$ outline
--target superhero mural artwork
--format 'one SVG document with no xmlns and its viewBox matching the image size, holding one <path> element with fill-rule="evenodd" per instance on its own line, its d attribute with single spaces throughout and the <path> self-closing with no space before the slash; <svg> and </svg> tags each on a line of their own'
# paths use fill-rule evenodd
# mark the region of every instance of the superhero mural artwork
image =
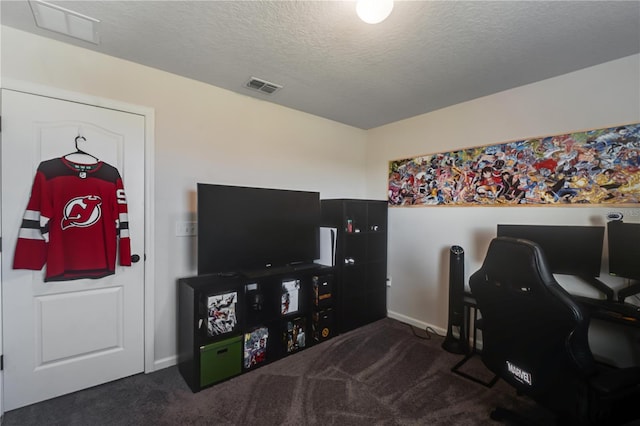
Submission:
<svg viewBox="0 0 640 426">
<path fill-rule="evenodd" d="M 601 129 L 518 141 L 391 161 L 389 165 L 388 194 L 388 205 L 393 206 L 472 205 L 560 205 L 635 204 L 640 203 L 640 123 Z"/>
</svg>

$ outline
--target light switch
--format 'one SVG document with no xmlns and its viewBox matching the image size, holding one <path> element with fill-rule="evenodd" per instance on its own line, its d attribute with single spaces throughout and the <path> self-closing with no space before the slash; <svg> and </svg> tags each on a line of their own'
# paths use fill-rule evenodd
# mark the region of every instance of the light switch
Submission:
<svg viewBox="0 0 640 426">
<path fill-rule="evenodd" d="M 197 222 L 186 222 L 180 221 L 176 222 L 175 231 L 175 235 L 180 237 L 185 236 L 195 236 L 197 233 Z"/>
</svg>

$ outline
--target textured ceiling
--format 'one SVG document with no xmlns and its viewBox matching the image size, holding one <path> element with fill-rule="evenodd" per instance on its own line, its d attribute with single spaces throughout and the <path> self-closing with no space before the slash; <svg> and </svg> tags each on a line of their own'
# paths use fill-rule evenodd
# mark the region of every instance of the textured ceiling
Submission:
<svg viewBox="0 0 640 426">
<path fill-rule="evenodd" d="M 100 45 L 95 45 L 36 28 L 28 1 L 5 1 L 0 2 L 2 24 L 177 74 L 233 91 L 364 129 L 368 129 L 504 90 L 566 73 L 640 52 L 640 1 L 397 1 L 390 17 L 381 24 L 371 25 L 360 22 L 355 13 L 355 1 L 53 1 L 50 2 L 100 20 Z M 245 88 L 244 83 L 252 76 L 282 85 L 283 89 L 270 96 Z"/>
</svg>

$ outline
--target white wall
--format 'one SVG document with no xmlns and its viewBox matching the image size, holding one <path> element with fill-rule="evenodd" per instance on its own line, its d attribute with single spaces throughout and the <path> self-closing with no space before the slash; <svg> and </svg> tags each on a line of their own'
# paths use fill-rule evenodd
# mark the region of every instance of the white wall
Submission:
<svg viewBox="0 0 640 426">
<path fill-rule="evenodd" d="M 510 90 L 374 129 L 369 131 L 367 153 L 368 197 L 385 198 L 388 162 L 395 159 L 542 136 L 640 122 L 640 56 L 635 55 L 580 71 Z M 448 302 L 449 248 L 455 244 L 465 249 L 465 284 L 472 273 L 479 268 L 491 238 L 495 236 L 496 223 L 604 225 L 608 211 L 624 211 L 626 221 L 640 222 L 640 208 L 598 207 L 463 207 L 431 206 L 433 207 L 389 208 L 388 272 L 392 277 L 392 286 L 388 292 L 388 307 L 390 315 L 421 326 L 429 325 L 441 330 L 447 328 Z M 578 283 L 567 283 L 569 290 L 598 297 L 597 292 Z M 625 283 L 607 276 L 605 259 L 602 280 L 618 288 Z"/>
<path fill-rule="evenodd" d="M 205 84 L 37 36 L 7 27 L 2 27 L 2 78 L 12 79 L 153 108 L 155 112 L 155 278 L 155 357 L 158 368 L 175 363 L 176 347 L 176 278 L 196 274 L 195 238 L 175 236 L 175 221 L 194 220 L 196 209 L 196 182 L 202 182 L 319 191 L 322 198 L 341 197 L 363 197 L 365 193 L 365 152 L 366 132 L 317 117 L 243 96 Z"/>
<path fill-rule="evenodd" d="M 387 169 L 389 160 L 416 155 L 640 121 L 640 59 L 637 55 L 447 108 L 382 127 L 367 132 L 216 88 L 207 85 L 2 26 L 2 78 L 9 78 L 154 108 L 156 116 L 155 142 L 155 260 L 156 328 L 155 356 L 158 367 L 172 364 L 176 353 L 176 278 L 195 274 L 194 238 L 174 237 L 175 221 L 194 219 L 196 182 L 208 182 L 321 191 L 322 198 L 341 197 L 386 199 Z M 388 300 L 390 315 L 421 326 L 447 327 L 448 251 L 453 243 L 465 248 L 466 278 L 479 266 L 497 223 L 603 224 L 608 210 L 624 211 L 627 220 L 640 221 L 640 208 L 425 207 L 389 209 L 389 273 L 394 277 Z M 592 292 L 575 284 L 575 291 Z"/>
</svg>

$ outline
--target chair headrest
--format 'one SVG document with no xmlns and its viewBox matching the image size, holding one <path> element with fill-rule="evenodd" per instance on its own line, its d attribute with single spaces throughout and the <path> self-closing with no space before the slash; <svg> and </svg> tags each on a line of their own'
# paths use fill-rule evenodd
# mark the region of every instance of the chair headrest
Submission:
<svg viewBox="0 0 640 426">
<path fill-rule="evenodd" d="M 501 277 L 506 280 L 510 278 L 517 280 L 520 286 L 524 284 L 531 285 L 558 285 L 550 269 L 549 264 L 541 247 L 536 243 L 532 241 L 524 239 L 509 237 L 497 237 L 492 240 L 488 250 L 481 269 L 487 274 L 499 279 Z"/>
</svg>

